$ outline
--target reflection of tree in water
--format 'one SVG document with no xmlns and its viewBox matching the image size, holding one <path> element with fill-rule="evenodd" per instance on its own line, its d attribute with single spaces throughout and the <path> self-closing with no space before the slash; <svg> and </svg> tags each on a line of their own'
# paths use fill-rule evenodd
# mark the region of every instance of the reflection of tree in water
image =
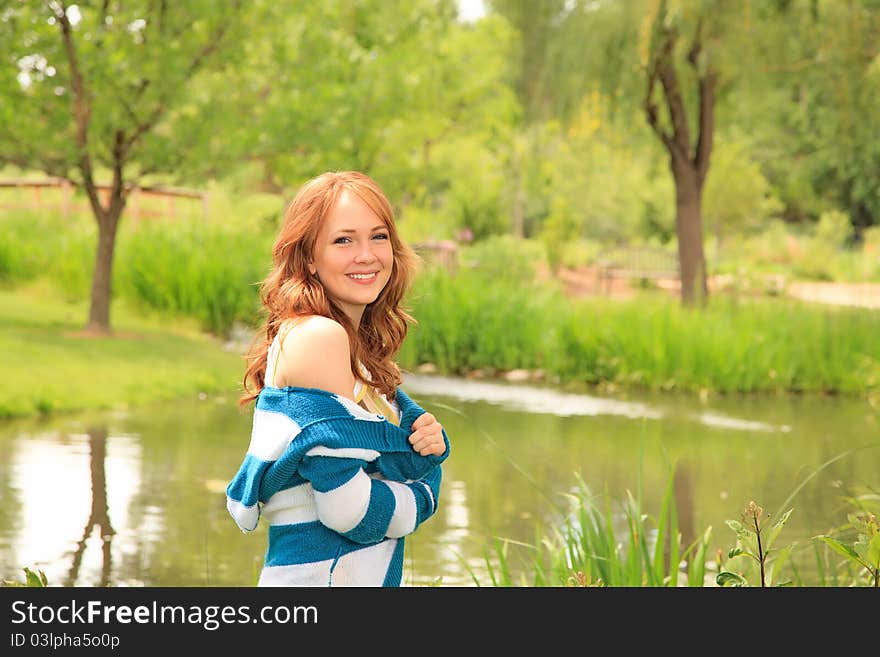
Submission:
<svg viewBox="0 0 880 657">
<path fill-rule="evenodd" d="M 676 464 L 673 475 L 673 501 L 675 509 L 677 526 L 680 537 L 680 550 L 685 550 L 696 540 L 694 515 L 693 486 L 691 467 L 687 461 L 681 461 Z M 670 542 L 673 537 L 667 533 L 664 548 L 664 570 L 669 571 L 670 567 Z M 693 559 L 692 554 L 687 560 Z"/>
<path fill-rule="evenodd" d="M 112 563 L 111 556 L 111 545 L 112 537 L 115 533 L 109 518 L 107 496 L 105 466 L 107 430 L 104 426 L 88 429 L 90 452 L 91 498 L 91 510 L 83 532 L 82 539 L 78 542 L 69 574 L 65 583 L 66 586 L 75 586 L 78 578 L 83 556 L 87 542 L 97 524 L 102 544 L 102 565 L 99 586 L 109 586 Z"/>
<path fill-rule="evenodd" d="M 688 462 L 682 461 L 677 463 L 674 475 L 674 498 L 677 514 L 678 525 L 681 536 L 682 547 L 686 548 L 692 544 L 696 538 L 694 514 L 693 487 L 691 468 Z"/>
</svg>

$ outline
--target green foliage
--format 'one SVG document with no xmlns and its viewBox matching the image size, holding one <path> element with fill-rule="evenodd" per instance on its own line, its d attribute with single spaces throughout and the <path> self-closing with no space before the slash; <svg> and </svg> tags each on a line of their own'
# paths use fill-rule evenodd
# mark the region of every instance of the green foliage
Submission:
<svg viewBox="0 0 880 657">
<path fill-rule="evenodd" d="M 3 580 L 1 585 L 5 587 L 47 587 L 48 585 L 45 573 L 41 570 L 33 570 L 28 567 L 23 567 L 23 571 L 25 575 L 24 581 L 10 580 Z"/>
<path fill-rule="evenodd" d="M 557 197 L 552 203 L 550 214 L 544 223 L 541 237 L 546 250 L 546 258 L 552 272 L 557 275 L 561 266 L 565 255 L 565 248 L 568 242 L 572 241 L 576 234 L 576 224 L 571 210 L 564 199 Z"/>
<path fill-rule="evenodd" d="M 772 191 L 757 162 L 752 159 L 747 142 L 741 139 L 725 139 L 720 135 L 716 137 L 711 166 L 704 190 L 703 209 L 707 230 L 719 236 L 723 234 L 750 232 L 766 223 L 769 218 L 782 210 L 782 204 L 772 195 Z"/>
<path fill-rule="evenodd" d="M 410 303 L 418 323 L 409 333 L 399 357 L 402 367 L 411 367 L 429 361 L 445 372 L 460 372 L 483 368 L 492 369 L 541 368 L 552 345 L 552 332 L 547 331 L 551 318 L 544 312 L 558 297 L 558 290 L 534 284 L 535 258 L 527 257 L 528 251 L 540 253 L 540 246 L 503 237 L 476 243 L 461 253 L 458 272 L 452 276 L 439 269 L 422 273 L 417 280 Z M 509 302 L 516 297 L 518 303 Z"/>
<path fill-rule="evenodd" d="M 738 572 L 727 570 L 719 570 L 716 581 L 719 586 L 745 586 L 754 585 L 749 578 L 754 576 L 754 567 L 758 569 L 758 582 L 761 587 L 786 586 L 792 583 L 788 580 L 781 580 L 783 569 L 791 554 L 792 545 L 774 549 L 775 541 L 793 510 L 789 508 L 768 530 L 767 525 L 770 515 L 764 515 L 764 509 L 751 500 L 742 514 L 742 522 L 728 519 L 727 523 L 737 536 L 736 546 L 728 552 L 727 568 L 732 560 L 738 565 L 745 561 Z"/>
<path fill-rule="evenodd" d="M 850 563 L 860 569 L 869 586 L 876 588 L 880 587 L 880 523 L 877 518 L 880 514 L 880 495 L 869 489 L 862 493 L 846 498 L 851 510 L 847 515 L 847 524 L 834 536 L 825 534 L 814 537 L 817 541 L 822 541 L 836 553 L 843 556 Z"/>
<path fill-rule="evenodd" d="M 242 59 L 236 55 L 245 38 L 253 38 L 255 26 L 262 16 L 259 3 L 249 3 L 249 12 L 201 0 L 164 7 L 116 5 L 100 7 L 83 4 L 67 12 L 80 80 L 73 75 L 55 6 L 29 3 L 7 3 L 2 20 L 8 50 L 19 63 L 17 80 L 15 67 L 5 67 L 9 78 L 0 83 L 1 107 L 5 109 L 0 143 L 13 162 L 61 176 L 72 174 L 80 165 L 73 101 L 80 93 L 76 85 L 81 82 L 90 106 L 87 152 L 95 165 L 111 169 L 119 155 L 142 171 L 182 174 L 210 163 L 215 167 L 224 156 L 215 135 L 223 133 L 229 117 L 215 110 L 219 85 L 212 86 L 212 74 L 233 69 Z M 31 120 L 17 120 L 26 114 Z"/>
<path fill-rule="evenodd" d="M 846 242 L 851 232 L 851 228 L 848 216 L 840 211 L 833 210 L 822 213 L 811 237 L 806 240 L 800 256 L 792 264 L 791 271 L 796 277 L 814 280 L 835 280 L 834 264 L 841 260 L 841 256 L 845 257 L 846 253 L 854 251 L 846 246 Z"/>
<path fill-rule="evenodd" d="M 840 212 L 830 211 L 824 213 L 821 225 L 800 228 L 788 226 L 780 220 L 771 220 L 761 231 L 750 234 L 727 236 L 722 244 L 710 239 L 708 245 L 712 273 L 732 275 L 732 286 L 744 293 L 761 291 L 766 284 L 764 279 L 768 275 L 782 276 L 787 280 L 800 280 L 851 283 L 880 282 L 880 227 L 866 229 L 862 246 L 845 245 L 846 236 L 849 232 L 847 217 Z"/>
<path fill-rule="evenodd" d="M 48 262 L 46 245 L 44 241 L 53 235 L 45 224 L 47 218 L 46 214 L 34 212 L 17 212 L 3 217 L 4 240 L 0 240 L 0 282 L 9 283 L 31 280 L 44 271 Z"/>
<path fill-rule="evenodd" d="M 453 238 L 461 229 L 468 229 L 476 240 L 495 235 L 500 235 L 510 232 L 510 221 L 504 209 L 504 195 L 506 183 L 503 167 L 498 154 L 486 149 L 484 145 L 472 139 L 457 139 L 438 149 L 437 159 L 439 167 L 446 172 L 448 189 L 445 195 L 446 207 L 442 212 L 448 216 L 455 231 L 446 235 Z"/>
<path fill-rule="evenodd" d="M 540 244 L 531 240 L 519 240 L 507 234 L 478 241 L 462 249 L 461 260 L 464 266 L 471 271 L 474 278 L 486 283 L 493 282 L 508 281 L 514 285 L 531 285 L 535 283 L 538 268 L 544 261 Z"/>
<path fill-rule="evenodd" d="M 708 546 L 711 538 L 710 527 L 689 546 L 681 545 L 673 492 L 674 473 L 670 475 L 666 491 L 656 520 L 642 511 L 642 499 L 628 492 L 620 510 L 613 510 L 608 500 L 602 504 L 579 476 L 576 491 L 565 495 L 569 503 L 560 526 L 552 529 L 549 535 L 537 536 L 533 546 L 496 538 L 494 542 L 494 559 L 488 554 L 485 559 L 486 570 L 493 586 L 660 587 L 704 587 Z M 532 580 L 513 578 L 509 548 L 514 545 L 525 549 L 531 556 L 531 566 Z M 471 569 L 472 578 L 480 586 L 480 580 Z M 625 520 L 625 528 L 621 530 L 620 516 Z"/>
<path fill-rule="evenodd" d="M 71 215 L 65 224 L 54 212 L 31 210 L 17 210 L 0 215 L 5 238 L 0 242 L 0 281 L 15 284 L 31 281 L 41 277 L 50 277 L 67 299 L 79 299 L 87 295 L 94 253 L 95 225 L 89 218 L 81 215 Z"/>
<path fill-rule="evenodd" d="M 580 236 L 608 243 L 636 242 L 657 237 L 666 242 L 674 233 L 674 191 L 671 178 L 665 171 L 666 164 L 632 126 L 634 120 L 641 120 L 640 116 L 628 116 L 626 122 L 612 114 L 612 99 L 594 90 L 583 98 L 564 135 L 564 147 L 558 150 L 552 193 L 563 197 L 577 221 Z"/>
<path fill-rule="evenodd" d="M 656 2 L 491 2 L 489 14 L 474 23 L 459 23 L 453 2 L 364 0 L 311 3 L 297 9 L 261 0 L 244 4 L 239 13 L 203 1 L 175 4 L 157 20 L 151 8 L 78 5 L 73 33 L 92 108 L 87 151 L 101 180 L 111 177 L 116 134 L 126 139 L 126 177 L 145 182 L 191 181 L 205 187 L 209 179 L 229 175 L 243 191 L 289 195 L 305 179 L 324 169 L 363 168 L 382 182 L 404 216 L 412 216 L 413 239 L 448 238 L 466 226 L 479 238 L 521 228 L 524 235 L 545 237 L 552 264 L 566 258 L 560 212 L 578 225 L 579 236 L 590 240 L 667 242 L 674 234 L 674 193 L 664 157 L 643 119 L 644 71 Z M 876 192 L 878 96 L 877 14 L 870 2 L 752 3 L 743 10 L 718 1 L 668 0 L 666 21 L 688 36 L 704 8 L 710 36 L 700 67 L 712 60 L 722 74 L 718 89 L 717 136 L 704 198 L 707 227 L 729 239 L 778 212 L 788 220 L 811 222 L 834 210 L 864 228 L 877 220 L 879 203 Z M 15 64 L 0 72 L 0 143 L 10 162 L 72 177 L 80 160 L 71 115 L 72 81 L 56 17 L 38 4 L 6 3 L 1 25 Z M 27 266 L 14 264 L 20 256 L 0 246 L 0 278 Z M 685 104 L 692 107 L 691 71 L 680 70 Z M 834 274 L 817 265 L 797 270 L 820 280 Z"/>
<path fill-rule="evenodd" d="M 164 222 L 143 223 L 125 234 L 119 246 L 118 279 L 120 294 L 151 309 L 196 318 L 204 330 L 224 336 L 236 321 L 251 325 L 258 316 L 259 308 L 256 287 L 268 270 L 267 259 L 271 249 L 271 237 L 242 226 L 228 226 L 198 221 L 180 223 Z"/>
</svg>

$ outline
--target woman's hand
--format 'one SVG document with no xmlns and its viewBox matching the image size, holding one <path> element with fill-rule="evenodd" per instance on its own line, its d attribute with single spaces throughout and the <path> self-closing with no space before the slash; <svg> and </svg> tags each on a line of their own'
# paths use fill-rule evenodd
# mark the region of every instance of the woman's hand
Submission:
<svg viewBox="0 0 880 657">
<path fill-rule="evenodd" d="M 446 450 L 446 445 L 442 431 L 443 427 L 431 413 L 425 412 L 416 419 L 411 428 L 413 432 L 408 438 L 414 450 L 423 456 L 434 455 L 442 455 Z"/>
</svg>

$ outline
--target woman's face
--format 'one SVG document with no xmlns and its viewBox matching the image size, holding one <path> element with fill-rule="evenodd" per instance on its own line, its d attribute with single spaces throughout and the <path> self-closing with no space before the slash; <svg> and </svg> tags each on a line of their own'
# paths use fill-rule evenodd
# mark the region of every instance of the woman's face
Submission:
<svg viewBox="0 0 880 657">
<path fill-rule="evenodd" d="M 394 262 L 392 246 L 388 229 L 382 220 L 354 193 L 344 189 L 321 226 L 316 239 L 312 261 L 309 265 L 310 272 L 318 277 L 326 292 L 358 326 L 365 307 L 376 299 L 390 279 Z"/>
</svg>

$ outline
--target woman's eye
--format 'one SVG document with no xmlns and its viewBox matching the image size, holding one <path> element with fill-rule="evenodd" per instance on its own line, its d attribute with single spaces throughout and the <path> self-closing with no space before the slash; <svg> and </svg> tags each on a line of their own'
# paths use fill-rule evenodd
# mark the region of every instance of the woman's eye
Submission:
<svg viewBox="0 0 880 657">
<path fill-rule="evenodd" d="M 343 236 L 335 239 L 333 243 L 336 244 L 342 244 L 350 242 L 352 240 L 348 237 Z"/>
<path fill-rule="evenodd" d="M 374 235 L 374 239 L 380 239 L 385 240 L 389 239 L 389 237 L 387 233 L 381 233 Z"/>
</svg>

